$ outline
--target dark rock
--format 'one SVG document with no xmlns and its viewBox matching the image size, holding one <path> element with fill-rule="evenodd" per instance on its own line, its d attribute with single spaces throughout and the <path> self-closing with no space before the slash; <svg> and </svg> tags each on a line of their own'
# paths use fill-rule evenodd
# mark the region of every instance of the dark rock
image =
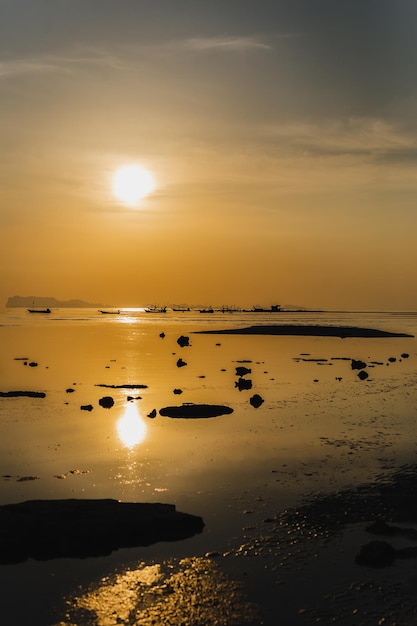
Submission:
<svg viewBox="0 0 417 626">
<path fill-rule="evenodd" d="M 173 406 L 162 408 L 159 412 L 161 416 L 165 416 L 173 418 L 191 419 L 195 419 L 216 417 L 225 414 L 229 414 L 233 412 L 233 409 L 229 407 L 221 405 L 211 405 L 203 404 L 185 403 L 180 406 Z"/>
<path fill-rule="evenodd" d="M 407 353 L 403 353 L 402 352 L 401 357 L 405 359 L 409 358 L 409 354 Z"/>
<path fill-rule="evenodd" d="M 259 408 L 262 404 L 264 401 L 264 399 L 258 394 L 254 394 L 250 399 L 249 401 L 251 405 L 255 408 Z"/>
<path fill-rule="evenodd" d="M 351 369 L 354 370 L 361 370 L 365 368 L 366 368 L 367 364 L 364 362 L 360 360 L 358 360 L 352 359 L 351 364 Z"/>
<path fill-rule="evenodd" d="M 156 417 L 157 416 L 157 412 L 156 409 L 154 409 L 146 416 L 152 419 Z"/>
<path fill-rule="evenodd" d="M 372 534 L 388 536 L 400 536 L 412 541 L 417 541 L 417 530 L 413 528 L 409 527 L 402 527 L 386 523 L 386 522 L 382 520 L 378 520 L 366 527 L 366 531 Z"/>
<path fill-rule="evenodd" d="M 183 393 L 182 389 L 179 389 L 177 388 L 173 390 L 173 393 L 177 395 L 179 395 Z"/>
<path fill-rule="evenodd" d="M 180 358 L 178 359 L 176 364 L 178 368 L 183 367 L 187 365 L 187 363 Z"/>
<path fill-rule="evenodd" d="M 240 378 L 235 383 L 235 388 L 236 386 L 239 390 L 239 391 L 251 389 L 252 387 L 252 381 L 248 379 Z"/>
<path fill-rule="evenodd" d="M 359 565 L 377 568 L 382 568 L 391 565 L 394 561 L 396 557 L 396 551 L 388 542 L 382 541 L 371 541 L 371 542 L 361 547 L 360 551 L 355 560 Z"/>
<path fill-rule="evenodd" d="M 37 367 L 38 365 L 38 363 L 33 361 L 31 362 L 30 362 L 27 364 L 31 367 Z"/>
<path fill-rule="evenodd" d="M 0 524 L 2 531 L 0 538 L 0 563 L 18 563 L 29 559 L 44 560 L 56 558 L 87 558 L 107 555 L 117 549 L 138 546 L 147 546 L 159 541 L 174 541 L 184 539 L 202 531 L 204 526 L 202 518 L 193 515 L 177 512 L 173 504 L 124 503 L 109 499 L 99 500 L 67 499 L 69 500 L 36 500 L 0 506 Z"/>
<path fill-rule="evenodd" d="M 0 397 L 32 397 L 43 398 L 47 396 L 44 392 L 26 391 L 9 391 L 7 392 L 0 392 Z"/>
<path fill-rule="evenodd" d="M 360 370 L 357 376 L 362 380 L 366 380 L 369 376 L 369 374 L 364 370 Z"/>
<path fill-rule="evenodd" d="M 165 333 L 163 332 L 162 331 L 159 335 L 160 338 L 164 338 L 165 337 Z"/>
<path fill-rule="evenodd" d="M 394 357 L 390 357 L 389 356 L 388 361 L 392 363 L 396 362 L 397 359 Z"/>
<path fill-rule="evenodd" d="M 236 375 L 240 377 L 247 375 L 245 374 L 249 374 L 253 371 L 251 369 L 243 366 L 238 366 L 240 367 L 236 367 Z"/>
<path fill-rule="evenodd" d="M 87 405 L 82 405 L 81 404 L 80 409 L 86 411 L 90 411 L 90 413 L 93 409 L 94 408 L 93 405 L 89 404 Z"/>
<path fill-rule="evenodd" d="M 99 399 L 99 405 L 103 407 L 104 408 L 111 408 L 114 404 L 114 399 L 110 396 L 106 396 Z"/>
<path fill-rule="evenodd" d="M 181 347 L 189 346 L 190 345 L 189 341 L 189 338 L 190 337 L 181 335 L 177 340 L 178 345 Z"/>
<path fill-rule="evenodd" d="M 69 393 L 73 393 L 75 390 L 72 388 L 67 388 L 66 391 L 67 395 Z"/>
</svg>

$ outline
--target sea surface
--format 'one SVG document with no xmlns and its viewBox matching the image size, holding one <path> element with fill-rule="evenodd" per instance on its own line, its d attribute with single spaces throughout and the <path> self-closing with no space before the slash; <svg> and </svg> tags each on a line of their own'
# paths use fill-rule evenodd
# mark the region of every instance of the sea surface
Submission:
<svg viewBox="0 0 417 626">
<path fill-rule="evenodd" d="M 279 614 L 283 625 L 315 623 L 333 581 L 322 572 L 326 585 L 320 589 L 310 562 L 291 559 L 290 538 L 283 552 L 269 522 L 285 511 L 295 510 L 308 499 L 387 479 L 393 472 L 415 463 L 417 400 L 417 313 L 306 313 L 177 312 L 147 313 L 141 309 L 122 309 L 120 314 L 103 314 L 95 309 L 53 309 L 50 315 L 30 314 L 24 309 L 5 309 L 0 312 L 0 391 L 42 391 L 46 397 L 0 397 L 0 505 L 35 499 L 80 498 L 111 498 L 127 502 L 159 502 L 175 504 L 177 510 L 204 518 L 204 532 L 182 541 L 118 550 L 103 558 L 38 560 L 0 566 L 0 594 L 2 621 L 7 626 L 73 624 L 275 624 Z M 253 325 L 286 324 L 351 326 L 405 333 L 413 337 L 361 338 L 208 334 L 199 331 L 247 327 Z M 211 419 L 178 419 L 160 416 L 161 408 L 185 403 L 215 404 L 230 407 L 234 411 Z M 368 378 L 361 380 L 351 360 L 363 360 Z M 345 571 L 347 577 L 359 576 L 349 555 Z M 106 409 L 98 403 L 103 396 L 112 396 L 115 405 Z M 364 607 L 360 619 L 342 624 L 368 624 Z M 258 393 L 263 403 L 256 409 L 249 400 Z M 235 370 L 241 366 L 251 371 L 240 377 Z M 268 537 L 268 553 L 257 548 Z M 182 347 L 177 340 L 188 336 L 189 344 Z M 243 389 L 238 378 L 250 381 Z M 287 602 L 285 612 L 277 603 Z"/>
</svg>

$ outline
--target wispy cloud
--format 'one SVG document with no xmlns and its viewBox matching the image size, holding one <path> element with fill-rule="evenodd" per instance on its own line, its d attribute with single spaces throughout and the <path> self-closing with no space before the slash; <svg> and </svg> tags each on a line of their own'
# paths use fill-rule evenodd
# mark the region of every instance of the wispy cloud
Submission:
<svg viewBox="0 0 417 626">
<path fill-rule="evenodd" d="M 88 66 L 95 66 L 106 67 L 116 69 L 123 69 L 125 66 L 122 60 L 118 57 L 109 53 L 102 49 L 95 47 L 77 47 L 76 49 L 65 54 L 49 55 L 42 55 L 35 57 L 26 57 L 14 59 L 0 60 L 0 79 L 23 75 L 33 74 L 60 73 L 72 73 L 77 67 Z"/>
<path fill-rule="evenodd" d="M 272 46 L 253 36 L 238 37 L 228 36 L 217 36 L 215 37 L 197 37 L 186 39 L 179 43 L 180 47 L 191 50 L 204 52 L 205 51 L 246 52 L 252 50 L 271 50 Z"/>
<path fill-rule="evenodd" d="M 331 120 L 317 124 L 299 123 L 270 127 L 264 130 L 273 141 L 279 140 L 288 147 L 290 146 L 297 151 L 309 156 L 319 155 L 324 156 L 339 156 L 360 155 L 372 157 L 380 157 L 391 154 L 400 154 L 405 155 L 410 152 L 415 153 L 417 146 L 417 137 L 408 134 L 384 120 L 376 118 L 351 118 L 344 120 Z"/>
</svg>

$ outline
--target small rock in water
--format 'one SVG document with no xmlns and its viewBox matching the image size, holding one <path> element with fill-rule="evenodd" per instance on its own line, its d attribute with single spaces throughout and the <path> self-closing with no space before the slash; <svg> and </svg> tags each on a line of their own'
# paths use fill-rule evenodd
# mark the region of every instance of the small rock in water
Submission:
<svg viewBox="0 0 417 626">
<path fill-rule="evenodd" d="M 235 388 L 236 386 L 239 390 L 240 391 L 250 389 L 252 388 L 252 381 L 248 379 L 240 378 L 235 383 Z"/>
<path fill-rule="evenodd" d="M 388 542 L 382 541 L 372 541 L 364 546 L 363 545 L 355 560 L 358 564 L 364 566 L 378 568 L 382 568 L 391 565 L 394 561 L 396 557 L 396 551 Z"/>
<path fill-rule="evenodd" d="M 358 377 L 362 380 L 368 379 L 369 375 L 366 371 L 362 370 L 358 373 Z"/>
<path fill-rule="evenodd" d="M 99 401 L 99 405 L 103 407 L 104 408 L 111 408 L 114 404 L 114 399 L 110 396 L 104 396 L 106 397 L 102 397 Z"/>
<path fill-rule="evenodd" d="M 264 401 L 264 399 L 258 394 L 254 394 L 250 399 L 250 404 L 255 408 L 259 408 L 262 404 Z"/>
<path fill-rule="evenodd" d="M 357 370 L 361 370 L 365 368 L 366 367 L 366 363 L 360 360 L 358 360 L 352 359 L 351 364 L 351 366 L 352 370 L 359 369 Z"/>
<path fill-rule="evenodd" d="M 249 374 L 253 371 L 251 369 L 243 366 L 238 366 L 240 367 L 236 367 L 236 375 L 240 377 L 241 377 L 247 374 Z"/>
</svg>

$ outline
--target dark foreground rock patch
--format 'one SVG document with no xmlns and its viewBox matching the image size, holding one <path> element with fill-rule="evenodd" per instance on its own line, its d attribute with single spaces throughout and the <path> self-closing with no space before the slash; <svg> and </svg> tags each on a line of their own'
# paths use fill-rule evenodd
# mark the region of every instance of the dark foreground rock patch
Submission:
<svg viewBox="0 0 417 626">
<path fill-rule="evenodd" d="M 160 415 L 175 418 L 189 419 L 210 418 L 232 413 L 233 409 L 229 407 L 221 405 L 196 404 L 192 403 L 185 403 L 180 406 L 171 406 L 160 409 Z"/>
<path fill-rule="evenodd" d="M 2 530 L 0 537 L 0 563 L 19 563 L 31 558 L 38 560 L 45 560 L 57 558 L 83 558 L 107 555 L 120 548 L 140 546 L 147 546 L 159 541 L 176 541 L 202 532 L 204 525 L 201 517 L 179 512 L 172 504 L 146 503 L 125 503 L 110 499 L 68 499 L 66 500 L 35 500 L 0 506 L 0 526 Z"/>
</svg>

